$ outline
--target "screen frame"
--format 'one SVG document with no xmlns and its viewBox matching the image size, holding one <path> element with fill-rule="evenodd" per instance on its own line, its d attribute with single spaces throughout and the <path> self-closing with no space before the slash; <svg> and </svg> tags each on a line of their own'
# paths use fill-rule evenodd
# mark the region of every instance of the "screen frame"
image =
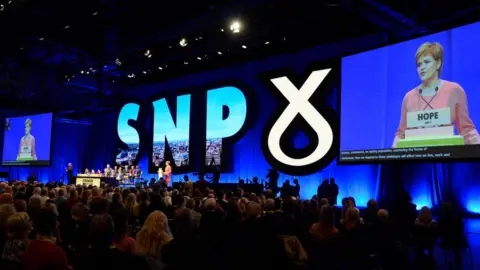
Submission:
<svg viewBox="0 0 480 270">
<path fill-rule="evenodd" d="M 3 158 L 3 152 L 5 141 L 5 134 L 2 143 L 2 153 L 1 166 L 6 167 L 25 168 L 46 167 L 44 168 L 51 167 L 52 165 L 52 158 L 53 154 L 52 153 L 54 149 L 53 139 L 54 139 L 55 124 L 56 114 L 53 112 L 40 112 L 42 113 L 37 113 L 33 114 L 16 116 L 6 117 L 3 118 L 4 121 L 9 118 L 19 118 L 39 115 L 46 114 L 50 114 L 51 116 L 51 125 L 50 144 L 49 161 L 45 164 L 35 164 L 39 162 L 28 163 L 30 164 L 24 163 L 14 164 L 16 163 L 5 164 Z"/>
<path fill-rule="evenodd" d="M 341 155 L 342 151 L 341 146 L 341 135 L 342 131 L 340 121 L 339 124 L 339 141 L 338 154 L 336 158 L 337 165 L 358 165 L 375 164 L 373 165 L 392 164 L 432 163 L 439 162 L 445 163 L 454 162 L 471 162 L 476 160 L 480 160 L 480 155 L 476 157 L 446 157 L 424 158 L 393 159 L 384 159 L 353 161 L 353 162 L 342 160 Z M 343 59 L 352 56 L 373 51 L 379 49 L 387 48 L 388 47 L 421 38 L 457 29 L 479 23 L 480 25 L 480 21 L 470 21 L 453 27 L 440 27 L 427 33 L 424 33 L 416 35 L 412 35 L 407 38 L 396 39 L 392 41 L 364 50 L 360 50 L 344 55 L 340 57 L 340 69 L 342 74 L 343 68 Z M 339 107 L 338 116 L 341 122 L 342 121 L 341 115 L 342 109 L 342 90 L 341 82 L 342 78 L 340 73 L 340 89 L 338 98 L 339 102 Z M 378 149 L 359 149 L 355 150 L 349 150 L 352 151 L 357 151 L 380 150 Z M 452 147 L 456 148 L 461 147 L 468 147 L 468 145 L 463 146 L 437 146 L 440 147 Z M 472 148 L 480 147 L 480 145 L 472 145 Z M 382 148 L 385 149 L 395 149 L 393 148 Z M 433 146 L 428 148 L 434 148 Z"/>
</svg>

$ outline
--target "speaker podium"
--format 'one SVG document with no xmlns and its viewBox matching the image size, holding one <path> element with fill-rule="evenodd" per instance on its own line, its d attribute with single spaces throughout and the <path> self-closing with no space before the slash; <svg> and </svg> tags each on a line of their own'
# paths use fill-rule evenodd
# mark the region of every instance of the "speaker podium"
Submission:
<svg viewBox="0 0 480 270">
<path fill-rule="evenodd" d="M 397 148 L 420 147 L 450 146 L 465 145 L 464 136 L 454 134 L 454 128 L 451 122 L 450 108 L 439 109 L 413 112 L 407 112 L 407 129 L 405 132 L 405 139 L 400 139 L 397 143 Z"/>
</svg>

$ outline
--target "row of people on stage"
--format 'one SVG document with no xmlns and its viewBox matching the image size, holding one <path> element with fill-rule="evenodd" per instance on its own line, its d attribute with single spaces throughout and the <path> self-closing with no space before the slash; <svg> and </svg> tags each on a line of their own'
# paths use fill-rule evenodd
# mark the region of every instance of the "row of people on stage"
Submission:
<svg viewBox="0 0 480 270">
<path fill-rule="evenodd" d="M 142 172 L 139 168 L 139 166 L 131 166 L 129 169 L 128 166 L 120 167 L 116 166 L 112 169 L 108 163 L 107 165 L 103 172 L 99 170 L 95 171 L 94 169 L 90 170 L 87 167 L 84 172 L 85 175 L 97 175 L 103 177 L 114 178 L 119 181 L 121 181 L 125 179 L 132 179 L 130 180 L 141 178 Z"/>
<path fill-rule="evenodd" d="M 85 168 L 83 175 L 96 176 L 114 178 L 119 181 L 123 181 L 124 179 L 128 179 L 132 180 L 141 178 L 142 172 L 138 166 L 131 166 L 129 169 L 128 165 L 123 166 L 114 166 L 113 169 L 108 163 L 106 167 L 103 171 L 99 170 Z M 168 159 L 165 163 L 165 170 L 159 167 L 158 174 L 158 180 L 163 179 L 169 186 L 171 181 L 172 168 Z M 65 170 L 69 176 L 73 178 L 73 166 L 70 162 Z"/>
</svg>

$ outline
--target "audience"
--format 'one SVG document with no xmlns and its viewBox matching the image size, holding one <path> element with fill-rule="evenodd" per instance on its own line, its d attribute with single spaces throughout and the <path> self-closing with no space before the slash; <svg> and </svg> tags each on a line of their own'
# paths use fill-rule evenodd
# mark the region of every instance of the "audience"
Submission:
<svg viewBox="0 0 480 270">
<path fill-rule="evenodd" d="M 167 269 L 231 269 L 236 270 L 267 269 L 371 269 L 381 265 L 382 269 L 400 269 L 406 262 L 405 249 L 413 247 L 418 260 L 433 260 L 432 249 L 438 237 L 443 248 L 453 250 L 457 270 L 462 268 L 460 250 L 467 245 L 463 232 L 463 223 L 450 204 L 444 204 L 437 224 L 429 208 L 423 207 L 415 218 L 413 214 L 411 200 L 406 194 L 405 200 L 394 205 L 393 209 L 394 218 L 374 200 L 368 201 L 367 208 L 360 212 L 353 197 L 343 198 L 341 208 L 334 205 L 335 199 L 325 192 L 328 183 L 310 200 L 299 201 L 298 187 L 285 185 L 280 198 L 272 190 L 248 192 L 239 187 L 236 191 L 218 191 L 205 186 L 198 187 L 192 182 L 177 189 L 163 189 L 158 185 L 138 189 L 114 187 L 104 184 L 100 187 L 29 183 L 17 181 L 9 185 L 4 183 L 0 192 L 0 269 L 49 269 L 99 270 L 112 269 L 158 270 Z"/>
</svg>

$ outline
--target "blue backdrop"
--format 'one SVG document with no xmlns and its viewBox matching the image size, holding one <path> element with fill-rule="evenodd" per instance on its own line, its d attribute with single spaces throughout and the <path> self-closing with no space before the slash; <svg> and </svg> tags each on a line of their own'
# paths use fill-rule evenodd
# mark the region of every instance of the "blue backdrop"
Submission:
<svg viewBox="0 0 480 270">
<path fill-rule="evenodd" d="M 480 51 L 473 50 L 480 35 L 480 22 L 447 31 L 370 51 L 343 58 L 342 63 L 342 91 L 341 98 L 342 102 L 341 117 L 341 150 L 355 150 L 391 148 L 400 120 L 402 102 L 406 93 L 416 87 L 421 83 L 416 69 L 415 54 L 419 46 L 425 42 L 438 42 L 443 45 L 445 52 L 443 69 L 440 78 L 458 83 L 463 87 L 467 95 L 469 113 L 474 124 L 480 125 L 480 83 L 478 79 L 478 60 L 480 56 Z"/>
<path fill-rule="evenodd" d="M 3 161 L 16 161 L 20 143 L 20 142 L 25 134 L 25 122 L 28 118 L 32 121 L 32 125 L 30 133 L 35 139 L 35 149 L 37 160 L 41 160 L 46 161 L 50 160 L 50 149 L 52 130 L 52 114 L 48 113 L 49 114 L 42 114 L 30 116 L 10 118 L 10 130 L 4 132 L 4 143 L 5 147 L 3 149 Z"/>
<path fill-rule="evenodd" d="M 323 178 L 334 177 L 340 188 L 340 197 L 354 196 L 361 207 L 371 198 L 377 198 L 383 205 L 396 197 L 402 189 L 409 191 L 418 207 L 424 206 L 432 206 L 445 201 L 452 201 L 470 213 L 480 213 L 480 166 L 476 163 L 427 163 L 380 165 L 357 165 L 341 166 L 333 162 L 327 168 L 312 175 L 299 177 L 302 198 L 312 197 Z M 221 80 L 234 79 L 241 80 L 256 90 L 260 112 L 254 125 L 234 147 L 234 157 L 233 172 L 222 174 L 220 182 L 236 183 L 239 177 L 252 179 L 253 175 L 263 179 L 270 167 L 263 156 L 260 145 L 260 140 L 263 128 L 276 106 L 276 102 L 257 78 L 258 73 L 284 67 L 291 67 L 301 73 L 309 62 L 326 58 L 331 52 L 323 47 L 316 47 L 292 54 L 278 56 L 237 66 L 172 79 L 162 83 L 142 86 L 132 90 L 136 97 L 146 100 L 151 96 L 164 92 L 174 93 L 179 89 L 191 88 Z M 53 179 L 57 179 L 63 174 L 64 168 L 69 161 L 73 163 L 77 171 L 86 167 L 100 169 L 112 161 L 115 148 L 117 114 L 108 114 L 89 119 L 92 125 L 55 121 L 52 168 L 0 168 L 9 171 L 12 179 L 24 179 L 32 172 L 37 173 L 39 179 L 45 182 Z M 405 69 L 398 69 L 412 74 L 412 84 L 416 76 L 413 61 L 405 63 Z M 463 50 L 475 41 L 475 36 L 465 40 L 466 44 L 457 44 L 449 49 Z M 145 172 L 148 167 L 148 153 L 144 153 L 139 165 Z M 470 95 L 474 88 L 474 82 L 460 81 Z M 458 60 L 463 62 L 476 61 L 471 55 L 476 53 L 470 49 L 468 55 Z M 445 70 L 446 77 L 460 72 L 450 66 L 449 71 Z M 296 145 L 305 145 L 305 137 L 299 134 Z M 335 110 L 336 97 L 333 93 L 328 101 Z M 281 174 L 280 183 L 294 176 Z M 399 87 L 400 96 L 410 87 Z M 382 80 L 385 71 L 376 76 L 375 80 Z M 173 180 L 177 181 L 184 175 L 174 175 Z M 465 30 L 456 30 L 449 35 L 456 35 Z M 465 73 L 475 73 L 476 69 L 464 70 Z M 451 53 L 447 55 L 447 61 L 452 58 Z M 394 126 L 399 123 L 396 117 Z M 394 138 L 391 134 L 388 141 Z M 198 161 L 199 157 L 192 157 Z"/>
</svg>

